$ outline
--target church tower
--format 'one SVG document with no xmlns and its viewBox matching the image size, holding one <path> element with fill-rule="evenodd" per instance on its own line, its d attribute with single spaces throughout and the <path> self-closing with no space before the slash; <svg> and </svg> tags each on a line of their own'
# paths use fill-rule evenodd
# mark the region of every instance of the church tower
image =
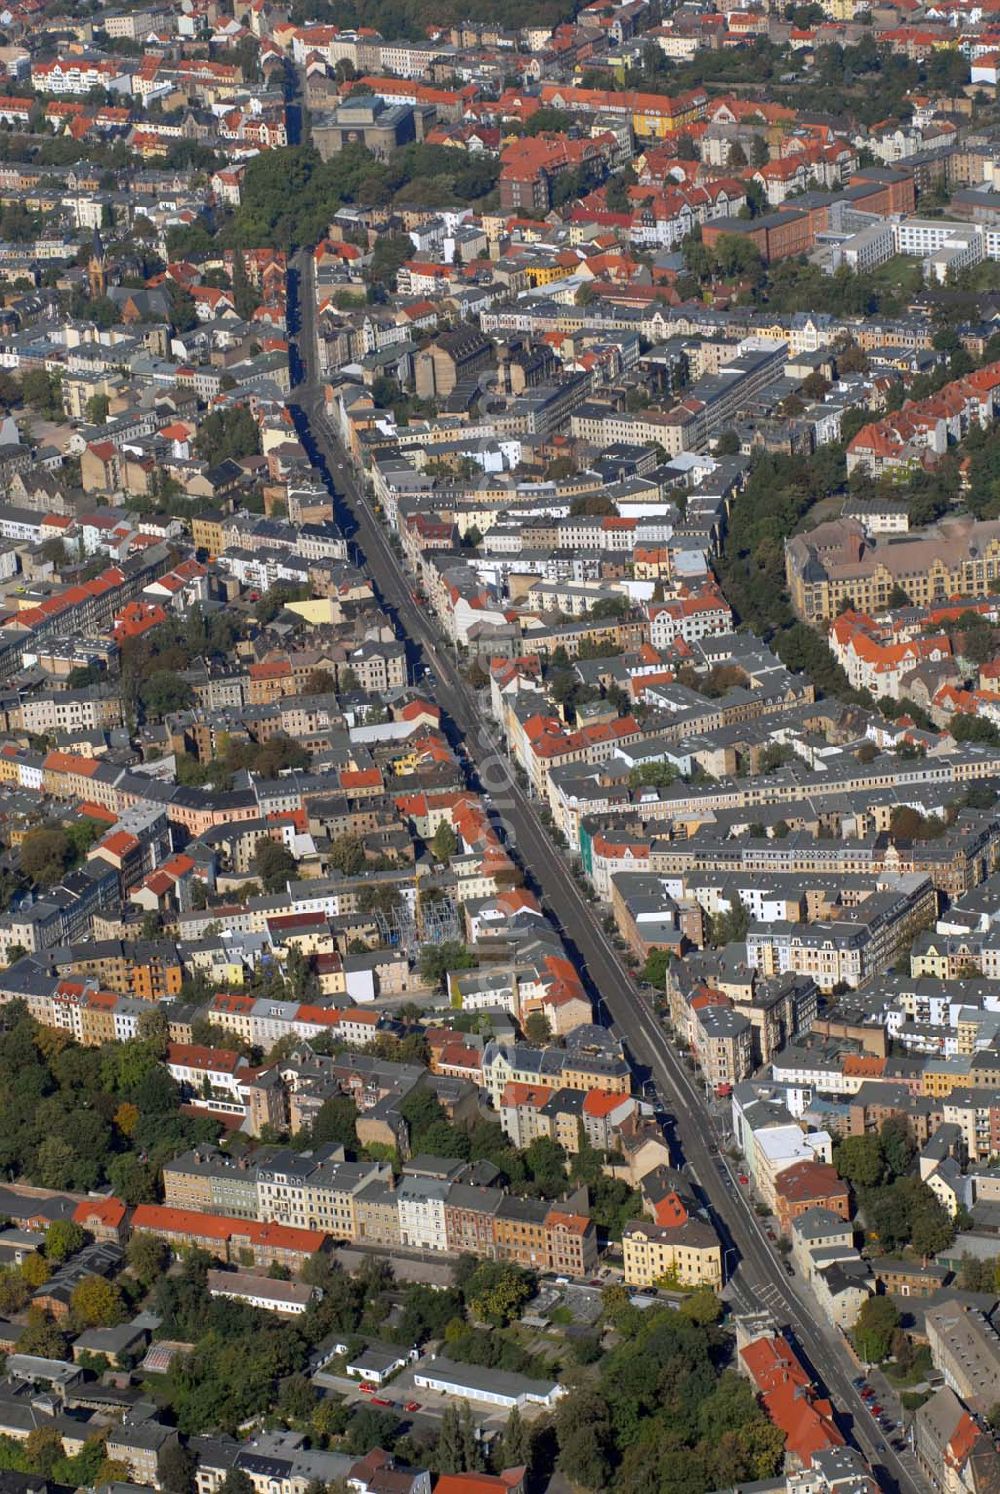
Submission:
<svg viewBox="0 0 1000 1494">
<path fill-rule="evenodd" d="M 95 227 L 93 237 L 91 257 L 88 262 L 87 271 L 91 298 L 96 299 L 104 296 L 106 292 L 106 260 L 104 247 L 99 230 Z"/>
</svg>

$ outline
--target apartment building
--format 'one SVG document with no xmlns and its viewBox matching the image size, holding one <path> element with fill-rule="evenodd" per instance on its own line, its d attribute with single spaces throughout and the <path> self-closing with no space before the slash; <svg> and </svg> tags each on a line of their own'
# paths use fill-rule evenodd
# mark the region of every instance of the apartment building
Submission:
<svg viewBox="0 0 1000 1494">
<path fill-rule="evenodd" d="M 483 1084 L 495 1109 L 499 1109 L 504 1089 L 510 1083 L 554 1089 L 566 1089 L 627 1095 L 631 1088 L 631 1077 L 627 1062 L 616 1052 L 575 1051 L 573 1047 L 536 1049 L 524 1044 L 508 1044 L 492 1041 L 485 1046 L 482 1063 Z"/>
<path fill-rule="evenodd" d="M 959 1303 L 944 1303 L 927 1309 L 925 1315 L 925 1329 L 934 1364 L 944 1376 L 947 1384 L 975 1415 L 986 1416 L 996 1402 L 996 1389 L 1000 1372 L 1000 1336 L 990 1320 L 983 1313 Z"/>
<path fill-rule="evenodd" d="M 937 912 L 937 895 L 929 877 L 910 875 L 888 880 L 860 904 L 844 908 L 840 917 L 808 924 L 781 921 L 766 925 L 752 924 L 747 935 L 747 961 L 767 975 L 792 971 L 812 978 L 820 990 L 826 993 L 843 984 L 855 990 L 892 965 L 917 932 L 932 921 Z"/>
<path fill-rule="evenodd" d="M 737 1083 L 748 1077 L 753 1067 L 752 1026 L 747 1017 L 735 1011 L 728 1004 L 708 1003 L 694 1008 L 692 1029 L 694 1034 L 695 1053 L 707 1083 L 717 1090 Z"/>
<path fill-rule="evenodd" d="M 678 1223 L 663 1225 L 647 1220 L 632 1221 L 623 1229 L 622 1241 L 625 1281 L 628 1285 L 643 1288 L 672 1283 L 685 1287 L 708 1286 L 717 1290 L 722 1284 L 722 1247 L 713 1229 L 701 1220 L 686 1216 Z"/>
<path fill-rule="evenodd" d="M 929 529 L 898 537 L 868 536 L 857 520 L 841 519 L 819 524 L 806 535 L 795 536 L 785 544 L 786 579 L 796 615 L 810 623 L 832 622 L 845 605 L 872 616 L 885 610 L 894 587 L 902 587 L 914 606 L 927 607 L 954 597 L 982 595 L 995 589 L 1000 573 L 1000 520 L 975 521 L 970 515 L 956 515 Z"/>
<path fill-rule="evenodd" d="M 168 1163 L 164 1170 L 164 1198 L 167 1206 L 320 1231 L 337 1239 L 353 1239 L 359 1233 L 355 1197 L 370 1183 L 388 1181 L 392 1174 L 388 1164 L 344 1162 L 341 1146 L 331 1143 L 302 1154 L 287 1148 L 262 1148 L 250 1158 L 234 1159 L 210 1146 L 197 1148 Z"/>
<path fill-rule="evenodd" d="M 282 1265 L 297 1273 L 308 1258 L 327 1247 L 328 1237 L 321 1232 L 207 1215 L 158 1205 L 138 1205 L 133 1215 L 131 1230 L 160 1236 L 173 1246 L 192 1246 L 207 1250 L 214 1257 L 236 1264 L 263 1267 Z"/>
</svg>

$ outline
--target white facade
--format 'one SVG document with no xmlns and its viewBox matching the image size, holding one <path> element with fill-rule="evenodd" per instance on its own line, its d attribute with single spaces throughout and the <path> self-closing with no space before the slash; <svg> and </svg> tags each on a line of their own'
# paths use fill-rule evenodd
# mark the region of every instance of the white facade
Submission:
<svg viewBox="0 0 1000 1494">
<path fill-rule="evenodd" d="M 448 1185 L 431 1179 L 407 1178 L 401 1183 L 397 1193 L 397 1203 L 401 1245 L 412 1248 L 443 1252 L 447 1250 L 447 1240 L 445 1224 L 445 1204 Z"/>
</svg>

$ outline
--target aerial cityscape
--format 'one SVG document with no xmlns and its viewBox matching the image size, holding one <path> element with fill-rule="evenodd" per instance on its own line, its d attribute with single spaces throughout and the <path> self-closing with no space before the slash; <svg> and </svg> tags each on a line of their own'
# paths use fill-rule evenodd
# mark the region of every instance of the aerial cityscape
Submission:
<svg viewBox="0 0 1000 1494">
<path fill-rule="evenodd" d="M 233 0 L 10 0 L 0 23 L 0 1494 L 1000 1494 L 1000 0 Z"/>
</svg>

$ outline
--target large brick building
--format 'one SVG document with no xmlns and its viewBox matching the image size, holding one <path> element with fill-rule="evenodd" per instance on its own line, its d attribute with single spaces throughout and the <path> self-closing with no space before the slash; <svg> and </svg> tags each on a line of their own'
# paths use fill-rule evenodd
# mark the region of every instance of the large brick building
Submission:
<svg viewBox="0 0 1000 1494">
<path fill-rule="evenodd" d="M 946 519 L 934 527 L 890 542 L 869 539 L 857 520 L 842 519 L 820 524 L 807 534 L 797 535 L 785 543 L 786 577 L 792 604 L 798 616 L 810 623 L 831 622 L 846 603 L 869 616 L 885 609 L 894 587 L 901 586 L 914 606 L 929 607 L 939 600 L 985 594 L 1000 580 L 1000 520 L 977 521 L 965 514 Z"/>
<path fill-rule="evenodd" d="M 851 1218 L 850 1191 L 848 1184 L 840 1178 L 832 1165 L 813 1161 L 801 1161 L 779 1173 L 775 1186 L 777 1214 L 783 1235 L 789 1233 L 793 1221 L 812 1207 L 821 1207 L 829 1210 L 845 1222 Z"/>
<path fill-rule="evenodd" d="M 702 225 L 702 238 L 707 247 L 714 248 L 722 236 L 732 233 L 748 239 L 756 246 L 766 263 L 812 250 L 818 234 L 830 228 L 834 204 L 846 202 L 862 211 L 882 217 L 892 213 L 910 213 L 915 208 L 915 191 L 912 175 L 902 171 L 873 169 L 855 173 L 848 188 L 837 196 L 824 192 L 808 192 L 780 211 L 751 219 L 721 218 Z"/>
</svg>

